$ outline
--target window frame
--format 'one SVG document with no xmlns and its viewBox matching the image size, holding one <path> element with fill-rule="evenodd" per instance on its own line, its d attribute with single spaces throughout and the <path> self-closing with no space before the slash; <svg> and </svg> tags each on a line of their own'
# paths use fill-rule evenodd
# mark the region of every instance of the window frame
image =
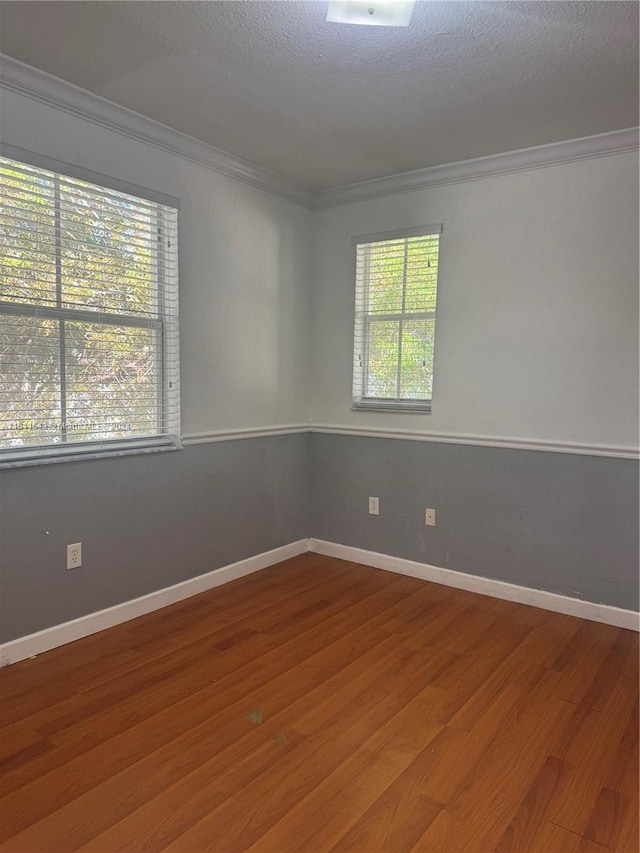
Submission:
<svg viewBox="0 0 640 853">
<path fill-rule="evenodd" d="M 96 310 L 64 306 L 61 299 L 63 283 L 60 260 L 61 244 L 57 236 L 55 246 L 56 268 L 56 305 L 40 304 L 36 300 L 6 301 L 0 296 L 0 316 L 16 316 L 58 320 L 60 324 L 59 356 L 61 411 L 60 441 L 30 445 L 0 447 L 0 469 L 47 463 L 107 457 L 181 449 L 178 284 L 178 238 L 179 200 L 171 196 L 12 146 L 1 144 L 0 156 L 18 164 L 52 173 L 54 177 L 54 228 L 57 235 L 60 227 L 59 177 L 71 178 L 91 184 L 100 190 L 111 190 L 156 204 L 156 228 L 159 242 L 171 239 L 176 255 L 175 268 L 167 273 L 161 252 L 155 252 L 156 271 L 153 282 L 154 315 L 150 317 L 112 310 Z M 64 327 L 66 322 L 77 322 L 131 329 L 138 328 L 151 329 L 159 338 L 154 366 L 156 394 L 156 431 L 142 436 L 68 442 L 65 427 L 66 371 Z M 168 213 L 174 211 L 175 219 L 170 223 Z M 173 415 L 168 412 L 170 404 L 176 407 Z M 175 305 L 171 310 L 167 306 L 172 299 Z"/>
<path fill-rule="evenodd" d="M 359 286 L 357 272 L 357 253 L 358 247 L 389 241 L 407 240 L 416 237 L 440 236 L 443 232 L 443 223 L 354 236 L 350 240 L 354 250 L 355 286 L 353 349 L 352 400 L 351 411 L 396 412 L 430 414 L 432 410 L 433 387 L 431 398 L 406 398 L 400 397 L 390 398 L 376 397 L 367 394 L 367 384 L 370 343 L 370 328 L 373 323 L 388 321 L 399 322 L 399 348 L 398 377 L 401 373 L 402 326 L 405 320 L 420 320 L 429 319 L 434 321 L 434 351 L 432 373 L 435 374 L 435 326 L 440 273 L 440 241 L 438 247 L 438 279 L 436 283 L 436 307 L 432 310 L 420 312 L 402 310 L 397 312 L 377 313 L 368 312 L 364 306 L 368 298 L 368 289 L 366 285 Z M 362 359 L 358 358 L 358 339 L 362 340 Z M 403 295 L 406 280 L 403 286 Z"/>
</svg>

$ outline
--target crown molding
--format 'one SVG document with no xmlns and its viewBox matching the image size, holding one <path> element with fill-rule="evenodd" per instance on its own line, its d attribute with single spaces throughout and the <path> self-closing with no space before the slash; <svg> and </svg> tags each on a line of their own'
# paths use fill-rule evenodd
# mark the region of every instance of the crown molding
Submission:
<svg viewBox="0 0 640 853">
<path fill-rule="evenodd" d="M 639 128 L 628 128 L 607 133 L 528 148 L 396 174 L 318 191 L 305 187 L 118 104 L 8 56 L 0 53 L 0 87 L 61 110 L 110 130 L 272 193 L 310 209 L 321 209 L 426 188 L 502 175 L 638 150 L 639 144 Z"/>
<path fill-rule="evenodd" d="M 502 175 L 639 150 L 639 128 L 634 127 L 601 134 L 528 148 L 396 174 L 319 191 L 316 195 L 315 207 L 321 209 L 400 193 Z"/>
<path fill-rule="evenodd" d="M 314 206 L 314 193 L 287 179 L 149 118 L 95 94 L 3 54 L 0 54 L 0 86 L 98 125 L 109 130 L 150 145 L 233 178 L 263 189 L 308 208 Z"/>
</svg>

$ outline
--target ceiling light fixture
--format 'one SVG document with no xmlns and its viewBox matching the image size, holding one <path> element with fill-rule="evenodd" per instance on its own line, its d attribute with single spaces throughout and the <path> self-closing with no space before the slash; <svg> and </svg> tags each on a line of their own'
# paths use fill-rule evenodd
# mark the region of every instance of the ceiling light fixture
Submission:
<svg viewBox="0 0 640 853">
<path fill-rule="evenodd" d="M 327 22 L 369 26 L 405 27 L 409 25 L 414 5 L 414 0 L 370 0 L 331 0 L 328 4 Z"/>
</svg>

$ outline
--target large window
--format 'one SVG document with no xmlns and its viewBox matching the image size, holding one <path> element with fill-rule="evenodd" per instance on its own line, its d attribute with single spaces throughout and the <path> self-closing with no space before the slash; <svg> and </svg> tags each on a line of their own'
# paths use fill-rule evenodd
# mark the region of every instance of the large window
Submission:
<svg viewBox="0 0 640 853">
<path fill-rule="evenodd" d="M 174 447 L 179 444 L 179 395 L 177 273 L 177 210 L 168 204 L 13 160 L 0 157 L 0 464 L 100 453 Z"/>
<path fill-rule="evenodd" d="M 396 232 L 355 238 L 356 254 L 356 276 L 353 387 L 353 408 L 388 410 L 430 411 L 432 398 L 435 328 L 440 226 L 418 228 L 410 232 Z"/>
</svg>

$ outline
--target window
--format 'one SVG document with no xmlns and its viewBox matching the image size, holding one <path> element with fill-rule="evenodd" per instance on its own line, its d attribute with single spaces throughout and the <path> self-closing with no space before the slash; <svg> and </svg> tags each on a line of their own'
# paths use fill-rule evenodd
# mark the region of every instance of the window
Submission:
<svg viewBox="0 0 640 853">
<path fill-rule="evenodd" d="M 18 464 L 36 460 L 179 446 L 179 389 L 177 275 L 177 211 L 174 206 L 122 191 L 115 181 L 112 188 L 11 159 L 0 158 L 0 464 Z"/>
<path fill-rule="evenodd" d="M 406 232 L 393 232 L 354 238 L 353 242 L 356 247 L 356 281 L 353 383 L 353 407 L 360 409 L 421 411 L 428 413 L 431 409 L 439 248 L 440 226 L 429 226 Z"/>
</svg>

